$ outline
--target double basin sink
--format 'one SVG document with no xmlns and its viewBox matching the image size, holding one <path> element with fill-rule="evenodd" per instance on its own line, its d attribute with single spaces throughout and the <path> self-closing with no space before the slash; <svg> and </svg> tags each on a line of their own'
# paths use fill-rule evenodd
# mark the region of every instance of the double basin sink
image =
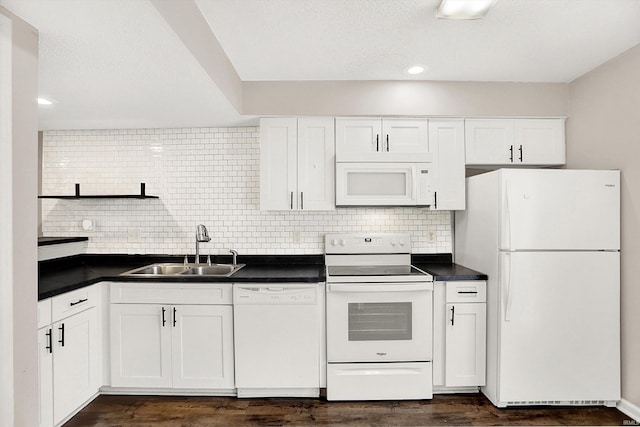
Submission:
<svg viewBox="0 0 640 427">
<path fill-rule="evenodd" d="M 246 265 L 244 264 L 217 264 L 205 265 L 174 263 L 156 263 L 131 270 L 121 274 L 121 276 L 146 277 L 186 276 L 221 277 L 229 277 Z"/>
</svg>

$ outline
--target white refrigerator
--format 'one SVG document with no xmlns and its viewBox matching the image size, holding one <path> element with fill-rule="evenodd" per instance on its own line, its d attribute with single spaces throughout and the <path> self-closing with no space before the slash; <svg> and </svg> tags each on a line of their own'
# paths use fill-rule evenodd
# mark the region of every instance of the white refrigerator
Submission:
<svg viewBox="0 0 640 427">
<path fill-rule="evenodd" d="M 487 379 L 482 391 L 497 407 L 523 405 L 615 405 L 620 397 L 620 171 L 502 169 L 467 178 L 467 210 L 455 212 L 455 262 L 487 274 Z"/>
</svg>

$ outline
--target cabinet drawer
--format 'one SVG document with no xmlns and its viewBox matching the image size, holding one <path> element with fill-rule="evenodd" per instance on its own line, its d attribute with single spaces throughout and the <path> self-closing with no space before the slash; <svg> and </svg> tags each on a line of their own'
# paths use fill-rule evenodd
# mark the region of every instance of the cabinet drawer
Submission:
<svg viewBox="0 0 640 427">
<path fill-rule="evenodd" d="M 446 282 L 446 303 L 462 303 L 467 302 L 471 303 L 476 302 L 480 303 L 482 302 L 486 302 L 486 281 L 460 281 L 456 282 Z"/>
<path fill-rule="evenodd" d="M 37 309 L 37 317 L 38 329 L 51 324 L 52 322 L 52 300 L 53 299 L 49 298 L 38 302 Z"/>
<path fill-rule="evenodd" d="M 52 298 L 52 323 L 90 308 L 98 305 L 100 294 L 98 285 L 93 285 L 63 294 Z"/>
<path fill-rule="evenodd" d="M 161 304 L 232 304 L 232 283 L 176 283 L 130 282 L 128 283 L 111 283 L 110 295 L 111 303 L 138 303 Z"/>
</svg>

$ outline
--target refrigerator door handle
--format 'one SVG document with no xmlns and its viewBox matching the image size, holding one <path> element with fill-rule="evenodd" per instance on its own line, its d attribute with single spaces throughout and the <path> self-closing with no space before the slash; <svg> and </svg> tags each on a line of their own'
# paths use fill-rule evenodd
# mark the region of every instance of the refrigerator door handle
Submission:
<svg viewBox="0 0 640 427">
<path fill-rule="evenodd" d="M 502 245 L 506 245 L 505 249 L 510 250 L 512 249 L 511 225 L 510 205 L 509 200 L 508 185 L 505 181 L 504 189 L 503 202 L 503 213 L 505 217 L 503 221 L 503 229 L 504 233 Z"/>
<path fill-rule="evenodd" d="M 512 268 L 511 261 L 511 253 L 505 253 L 504 256 L 503 282 L 504 284 L 503 295 L 504 295 L 503 299 L 505 303 L 504 312 L 504 322 L 510 322 L 511 318 L 512 296 L 513 291 L 511 281 L 511 272 Z"/>
</svg>

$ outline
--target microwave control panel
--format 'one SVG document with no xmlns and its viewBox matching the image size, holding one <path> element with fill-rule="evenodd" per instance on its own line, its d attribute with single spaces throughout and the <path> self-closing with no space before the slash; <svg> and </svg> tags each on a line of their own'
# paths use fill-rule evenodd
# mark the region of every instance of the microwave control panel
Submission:
<svg viewBox="0 0 640 427">
<path fill-rule="evenodd" d="M 431 169 L 432 165 L 428 163 L 419 163 L 416 165 L 417 193 L 417 205 L 431 205 L 434 199 L 433 196 L 433 169 Z"/>
</svg>

